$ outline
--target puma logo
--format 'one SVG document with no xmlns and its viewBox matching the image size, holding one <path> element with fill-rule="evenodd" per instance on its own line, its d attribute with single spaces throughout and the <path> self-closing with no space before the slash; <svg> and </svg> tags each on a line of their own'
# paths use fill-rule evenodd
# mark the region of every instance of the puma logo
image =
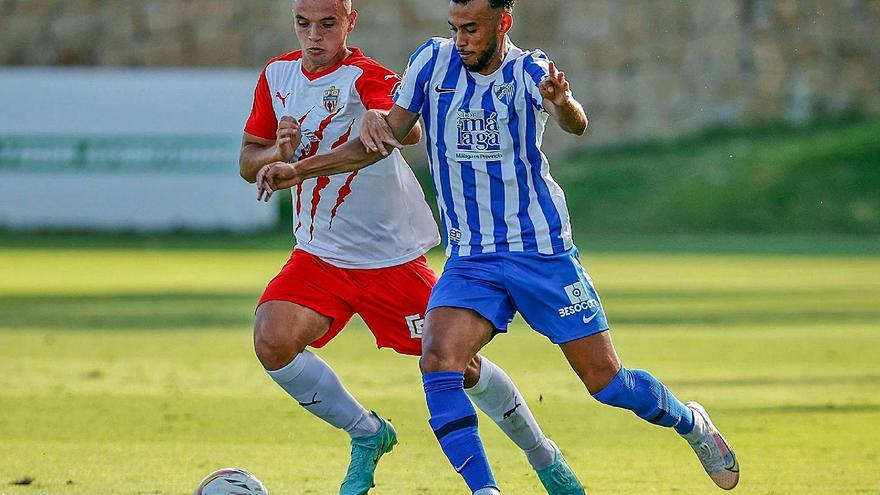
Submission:
<svg viewBox="0 0 880 495">
<path fill-rule="evenodd" d="M 292 93 L 288 92 L 286 95 L 282 96 L 280 92 L 281 91 L 277 91 L 275 96 L 282 102 L 283 107 L 287 108 L 286 107 L 286 100 L 290 95 Z"/>
<path fill-rule="evenodd" d="M 516 410 L 518 408 L 522 405 L 521 403 L 517 402 L 517 398 L 515 396 L 514 403 L 514 407 L 509 410 L 503 414 L 503 419 L 508 419 Z"/>
<path fill-rule="evenodd" d="M 314 405 L 323 402 L 319 400 L 316 400 L 317 394 L 318 393 L 315 393 L 312 398 L 311 402 L 306 403 L 302 402 L 298 402 L 300 406 L 306 407 Z"/>
</svg>

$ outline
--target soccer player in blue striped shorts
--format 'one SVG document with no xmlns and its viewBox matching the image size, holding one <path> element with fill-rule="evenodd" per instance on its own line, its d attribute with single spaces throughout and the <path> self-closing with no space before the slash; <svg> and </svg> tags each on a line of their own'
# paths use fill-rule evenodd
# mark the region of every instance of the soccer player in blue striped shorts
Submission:
<svg viewBox="0 0 880 495">
<path fill-rule="evenodd" d="M 675 430 L 690 443 L 710 477 L 720 488 L 733 489 L 739 480 L 739 466 L 732 450 L 698 403 L 682 403 L 649 372 L 624 368 L 612 344 L 607 319 L 590 277 L 582 267 L 572 240 L 565 194 L 549 174 L 549 164 L 541 149 L 543 130 L 550 117 L 566 132 L 582 136 L 588 127 L 585 112 L 573 96 L 564 74 L 540 51 L 522 51 L 509 40 L 514 0 L 451 0 L 449 18 L 452 39 L 431 38 L 413 54 L 395 99 L 396 106 L 381 119 L 364 120 L 361 139 L 338 148 L 335 152 L 293 164 L 276 163 L 262 170 L 257 187 L 267 192 L 292 186 L 307 178 L 355 170 L 378 160 L 399 143 L 422 116 L 424 122 L 429 160 L 449 256 L 446 267 L 431 296 L 424 331 L 421 367 L 432 428 L 446 456 L 474 494 L 488 495 L 500 493 L 478 434 L 476 414 L 464 390 L 463 372 L 474 355 L 498 333 L 505 332 L 516 311 L 520 313 L 529 325 L 559 346 L 590 394 L 603 404 L 628 409 L 646 421 Z M 550 494 L 581 494 L 585 492 L 556 447 L 554 463 L 537 472 Z"/>
</svg>

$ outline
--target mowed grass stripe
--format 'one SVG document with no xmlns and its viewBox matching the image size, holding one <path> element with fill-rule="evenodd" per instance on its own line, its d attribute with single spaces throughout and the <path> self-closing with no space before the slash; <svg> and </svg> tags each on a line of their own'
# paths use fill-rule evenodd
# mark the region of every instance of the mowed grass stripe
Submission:
<svg viewBox="0 0 880 495">
<path fill-rule="evenodd" d="M 347 464 L 348 446 L 345 435 L 316 420 L 290 400 L 262 372 L 252 353 L 250 332 L 254 300 L 288 254 L 272 251 L 0 250 L 0 494 L 188 494 L 204 473 L 231 464 L 254 470 L 276 495 L 334 494 Z M 585 254 L 582 260 L 594 276 L 613 325 L 617 348 L 629 366 L 648 369 L 667 382 L 681 398 L 701 400 L 736 447 L 743 464 L 742 494 L 877 494 L 880 453 L 871 432 L 880 421 L 880 332 L 876 321 L 880 287 L 880 261 L 877 257 Z M 497 337 L 485 353 L 510 372 L 547 432 L 562 448 L 593 494 L 718 494 L 685 444 L 669 432 L 642 422 L 627 412 L 600 406 L 586 394 L 557 349 L 518 320 L 507 335 Z M 416 360 L 379 349 L 357 319 L 323 354 L 357 398 L 394 421 L 403 442 L 382 462 L 373 494 L 464 494 L 464 485 L 450 468 L 429 430 Z M 497 476 L 507 494 L 541 493 L 540 485 L 522 456 L 483 415 L 480 427 Z M 28 486 L 9 484 L 24 477 L 36 479 Z"/>
<path fill-rule="evenodd" d="M 0 249 L 0 295 L 64 295 L 189 292 L 193 291 L 211 293 L 232 291 L 259 294 L 268 279 L 275 275 L 290 254 L 285 251 L 233 250 L 223 251 L 190 249 L 173 251 L 125 249 L 114 250 L 102 249 L 59 250 L 55 249 Z M 792 291 L 822 289 L 830 293 L 835 289 L 880 291 L 880 256 L 796 255 L 760 255 L 654 254 L 634 253 L 620 254 L 594 253 L 584 250 L 580 258 L 602 292 L 620 287 L 633 292 L 664 289 L 670 292 L 720 290 Z M 441 269 L 444 261 L 441 254 L 435 251 L 428 259 L 437 270 Z"/>
</svg>

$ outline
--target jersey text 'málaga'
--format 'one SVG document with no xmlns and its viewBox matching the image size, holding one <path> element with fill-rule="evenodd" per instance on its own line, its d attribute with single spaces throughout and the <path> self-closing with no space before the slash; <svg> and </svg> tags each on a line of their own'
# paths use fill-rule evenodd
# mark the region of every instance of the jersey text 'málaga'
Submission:
<svg viewBox="0 0 880 495">
<path fill-rule="evenodd" d="M 437 228 L 421 189 L 411 169 L 396 149 L 390 156 L 371 166 L 351 173 L 309 179 L 293 190 L 294 226 L 297 247 L 342 268 L 378 268 L 402 264 L 417 258 L 439 243 Z M 293 160 L 300 160 L 329 151 L 359 136 L 362 117 L 368 109 L 389 110 L 393 105 L 392 95 L 401 78 L 353 48 L 351 54 L 338 66 L 313 74 L 304 70 L 301 51 L 296 51 L 271 60 L 262 72 L 255 91 L 253 108 L 244 132 L 266 139 L 275 140 L 278 124 L 282 117 L 291 116 L 300 123 L 302 138 Z"/>
<path fill-rule="evenodd" d="M 501 67 L 491 75 L 485 76 L 465 68 L 452 40 L 435 38 L 422 45 L 411 58 L 395 99 L 396 104 L 409 111 L 421 114 L 425 122 L 428 154 L 449 256 L 462 256 L 498 252 L 535 252 L 553 254 L 564 252 L 573 246 L 568 212 L 563 191 L 550 175 L 548 162 L 541 150 L 544 127 L 548 116 L 544 110 L 538 85 L 549 73 L 549 61 L 542 51 L 525 52 L 512 45 Z"/>
</svg>

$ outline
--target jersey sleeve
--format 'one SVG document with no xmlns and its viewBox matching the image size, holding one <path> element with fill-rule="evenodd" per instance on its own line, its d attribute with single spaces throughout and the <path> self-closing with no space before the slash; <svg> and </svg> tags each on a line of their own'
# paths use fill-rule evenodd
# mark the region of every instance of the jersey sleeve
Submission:
<svg viewBox="0 0 880 495">
<path fill-rule="evenodd" d="M 523 66 L 524 76 L 523 78 L 526 84 L 526 91 L 534 105 L 539 108 L 543 109 L 543 97 L 540 92 L 539 85 L 545 78 L 549 76 L 549 59 L 543 51 L 539 50 L 535 50 L 526 55 Z"/>
<path fill-rule="evenodd" d="M 436 39 L 431 39 L 424 44 L 412 55 L 394 99 L 395 104 L 411 112 L 420 113 L 429 90 L 429 84 L 440 45 Z"/>
<path fill-rule="evenodd" d="M 245 132 L 265 139 L 272 140 L 276 140 L 277 125 L 277 121 L 272 102 L 272 97 L 266 75 L 266 69 L 264 68 L 261 74 L 255 89 L 252 110 L 245 126 Z"/>
<path fill-rule="evenodd" d="M 367 110 L 390 110 L 394 104 L 393 100 L 393 96 L 401 81 L 401 77 L 394 72 L 384 67 L 377 63 L 370 61 L 370 63 L 359 66 L 363 70 L 363 74 L 359 77 L 355 83 L 355 88 L 362 102 Z"/>
</svg>

